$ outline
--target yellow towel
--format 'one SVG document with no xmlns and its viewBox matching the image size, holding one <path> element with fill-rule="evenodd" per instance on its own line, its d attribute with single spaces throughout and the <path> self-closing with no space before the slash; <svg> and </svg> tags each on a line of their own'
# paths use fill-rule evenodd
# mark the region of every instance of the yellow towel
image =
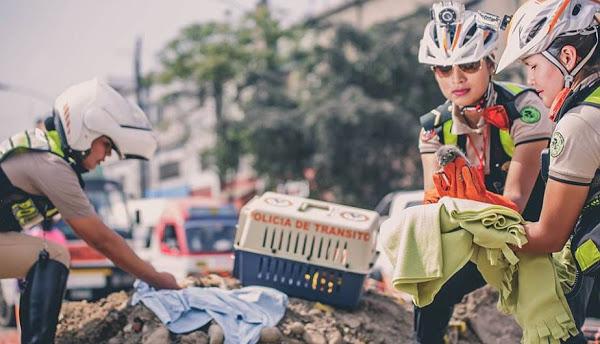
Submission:
<svg viewBox="0 0 600 344">
<path fill-rule="evenodd" d="M 527 242 L 523 226 L 524 221 L 519 214 L 508 208 L 467 200 L 446 198 L 435 204 L 408 208 L 382 224 L 380 238 L 383 242 L 384 252 L 394 266 L 392 284 L 396 289 L 409 293 L 418 307 L 428 305 L 447 280 L 470 260 L 474 262 L 488 283 L 500 291 L 498 307 L 501 311 L 512 314 L 523 329 L 523 343 L 556 343 L 578 333 L 562 290 L 559 277 L 554 267 L 555 261 L 547 254 L 538 255 L 514 253 L 507 244 L 520 246 Z"/>
</svg>

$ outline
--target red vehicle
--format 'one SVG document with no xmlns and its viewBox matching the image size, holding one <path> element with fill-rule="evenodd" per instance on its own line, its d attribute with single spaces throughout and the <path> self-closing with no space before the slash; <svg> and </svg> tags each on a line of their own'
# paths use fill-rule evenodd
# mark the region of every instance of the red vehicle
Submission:
<svg viewBox="0 0 600 344">
<path fill-rule="evenodd" d="M 154 230 L 149 251 L 145 256 L 157 269 L 171 272 L 178 279 L 182 279 L 190 275 L 213 273 L 225 275 L 230 275 L 233 268 L 233 243 L 238 216 L 235 207 L 229 203 L 224 205 L 221 201 L 204 198 L 190 198 L 186 199 L 169 201 Z"/>
<path fill-rule="evenodd" d="M 80 239 L 64 221 L 59 221 L 56 226 L 65 234 L 67 241 L 66 245 L 71 257 L 71 264 L 67 287 L 66 298 L 72 300 L 94 300 L 104 297 L 112 292 L 132 288 L 134 277 L 117 267 L 107 258 Z M 100 178 L 94 179 L 86 179 L 84 189 L 96 211 L 105 224 L 124 238 L 131 245 L 132 233 L 132 222 L 127 211 L 126 200 L 121 184 L 115 181 Z"/>
</svg>

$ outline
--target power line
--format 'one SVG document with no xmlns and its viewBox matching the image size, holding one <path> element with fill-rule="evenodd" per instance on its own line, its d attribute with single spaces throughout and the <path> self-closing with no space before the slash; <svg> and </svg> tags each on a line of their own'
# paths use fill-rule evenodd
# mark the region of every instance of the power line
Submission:
<svg viewBox="0 0 600 344">
<path fill-rule="evenodd" d="M 34 90 L 24 87 L 13 85 L 8 84 L 0 82 L 0 91 L 4 91 L 6 92 L 18 94 L 30 97 L 51 105 L 53 104 L 52 98 L 44 94 Z"/>
</svg>

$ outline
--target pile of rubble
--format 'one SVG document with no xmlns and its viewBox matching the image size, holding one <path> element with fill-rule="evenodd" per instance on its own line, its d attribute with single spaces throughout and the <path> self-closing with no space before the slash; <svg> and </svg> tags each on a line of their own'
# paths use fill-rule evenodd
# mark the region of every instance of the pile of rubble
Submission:
<svg viewBox="0 0 600 344">
<path fill-rule="evenodd" d="M 320 303 L 290 297 L 287 311 L 284 317 L 276 327 L 262 329 L 260 343 L 296 343 L 330 344 L 353 343 L 412 343 L 412 306 L 397 298 L 374 291 L 366 291 L 358 308 L 352 311 L 336 309 Z M 152 312 L 140 303 L 134 306 L 130 306 L 130 293 L 119 292 L 93 303 L 83 302 L 68 302 L 63 305 L 57 332 L 56 344 L 69 343 L 78 344 L 101 343 L 115 344 L 130 343 L 160 344 L 169 343 L 205 343 L 215 344 L 223 342 L 224 335 L 222 330 L 216 323 L 212 323 L 191 333 L 180 335 L 171 334 Z M 466 324 L 459 331 L 449 333 L 455 343 L 481 343 L 518 342 L 520 337 L 512 337 L 519 334 L 511 320 L 502 316 L 495 310 L 494 293 L 487 289 L 482 289 L 466 298 L 465 303 L 455 309 L 455 322 Z M 192 285 L 203 286 L 215 286 L 229 289 L 239 287 L 237 280 L 211 276 L 194 281 Z M 481 337 L 477 332 L 483 332 L 485 338 Z"/>
</svg>

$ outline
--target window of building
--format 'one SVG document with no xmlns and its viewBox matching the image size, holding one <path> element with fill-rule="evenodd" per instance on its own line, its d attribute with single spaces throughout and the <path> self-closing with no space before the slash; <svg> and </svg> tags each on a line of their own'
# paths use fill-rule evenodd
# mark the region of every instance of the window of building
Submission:
<svg viewBox="0 0 600 344">
<path fill-rule="evenodd" d="M 177 177 L 180 175 L 180 171 L 179 162 L 169 162 L 164 164 L 160 165 L 159 170 L 159 176 L 160 180 L 163 180 L 172 178 Z"/>
</svg>

